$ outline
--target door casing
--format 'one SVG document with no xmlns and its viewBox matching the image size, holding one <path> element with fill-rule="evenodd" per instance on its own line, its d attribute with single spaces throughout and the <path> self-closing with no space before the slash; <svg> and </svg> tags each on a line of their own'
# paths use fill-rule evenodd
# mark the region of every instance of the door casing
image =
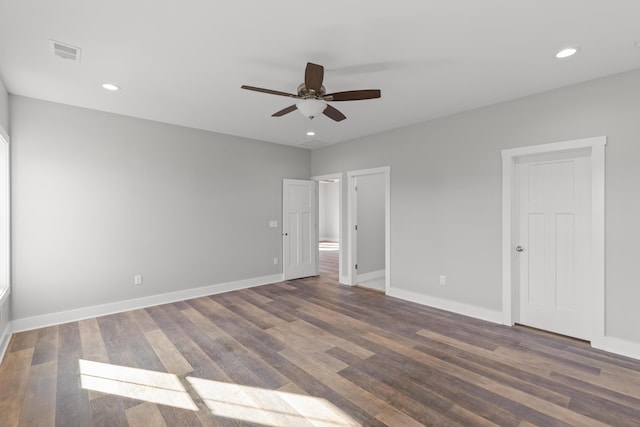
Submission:
<svg viewBox="0 0 640 427">
<path fill-rule="evenodd" d="M 586 295 L 587 306 L 593 314 L 590 338 L 592 342 L 605 337 L 605 250 L 604 246 L 605 230 L 604 206 L 605 188 L 605 148 L 607 141 L 606 136 L 590 138 L 502 150 L 502 239 L 503 325 L 514 325 L 516 302 L 513 297 L 517 294 L 516 289 L 519 285 L 514 266 L 516 261 L 514 248 L 516 244 L 514 240 L 516 223 L 515 212 L 515 161 L 520 158 L 545 153 L 556 153 L 581 149 L 590 149 L 591 187 L 591 223 L 592 247 L 591 260 L 593 281 Z"/>
<path fill-rule="evenodd" d="M 10 197 L 11 188 L 10 179 L 11 181 L 10 166 L 11 149 L 8 136 L 0 126 L 0 149 L 2 153 L 0 160 L 2 163 L 0 170 L 3 174 L 0 177 L 0 309 L 9 297 L 11 290 L 11 195 Z M 0 346 L 2 343 L 2 335 L 0 335 Z M 1 361 L 2 350 L 0 348 L 0 359 Z"/>
</svg>

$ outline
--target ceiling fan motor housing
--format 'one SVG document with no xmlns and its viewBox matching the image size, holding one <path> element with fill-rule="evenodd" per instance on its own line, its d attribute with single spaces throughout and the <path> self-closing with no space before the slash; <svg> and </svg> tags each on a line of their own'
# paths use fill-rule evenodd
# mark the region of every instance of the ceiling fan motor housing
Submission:
<svg viewBox="0 0 640 427">
<path fill-rule="evenodd" d="M 297 91 L 298 95 L 299 96 L 305 99 L 310 98 L 319 98 L 323 97 L 326 93 L 326 88 L 322 85 L 319 92 L 314 94 L 307 89 L 305 83 L 301 83 L 298 87 Z"/>
</svg>

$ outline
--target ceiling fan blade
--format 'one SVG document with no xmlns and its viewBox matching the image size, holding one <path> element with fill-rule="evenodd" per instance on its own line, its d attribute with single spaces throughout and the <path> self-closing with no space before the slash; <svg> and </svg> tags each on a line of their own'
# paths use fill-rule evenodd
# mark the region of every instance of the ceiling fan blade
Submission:
<svg viewBox="0 0 640 427">
<path fill-rule="evenodd" d="M 343 101 L 362 100 L 380 98 L 381 96 L 381 91 L 377 89 L 373 90 L 358 90 L 339 92 L 334 93 L 323 96 L 324 101 Z"/>
<path fill-rule="evenodd" d="M 324 75 L 324 68 L 323 66 L 311 63 L 307 63 L 305 71 L 305 86 L 308 92 L 313 92 L 318 95 L 322 86 Z"/>
<path fill-rule="evenodd" d="M 294 104 L 281 110 L 273 114 L 272 113 L 272 117 L 279 117 L 289 113 L 297 109 L 297 108 L 296 104 Z"/>
<path fill-rule="evenodd" d="M 338 122 L 342 121 L 342 120 L 346 119 L 346 116 L 338 110 L 330 105 L 327 105 L 326 109 L 323 112 L 323 114 L 335 121 Z"/>
<path fill-rule="evenodd" d="M 276 95 L 289 97 L 292 98 L 300 98 L 298 95 L 267 89 L 252 86 L 242 85 L 241 88 L 244 89 L 259 92 Z"/>
</svg>

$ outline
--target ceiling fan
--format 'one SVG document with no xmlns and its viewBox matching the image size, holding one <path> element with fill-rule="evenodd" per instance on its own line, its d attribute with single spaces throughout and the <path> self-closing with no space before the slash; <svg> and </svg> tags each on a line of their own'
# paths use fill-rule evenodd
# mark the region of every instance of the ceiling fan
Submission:
<svg viewBox="0 0 640 427">
<path fill-rule="evenodd" d="M 344 120 L 347 116 L 326 102 L 362 100 L 380 98 L 381 92 L 379 89 L 357 90 L 338 92 L 327 94 L 324 86 L 322 85 L 324 77 L 324 67 L 313 63 L 307 63 L 305 71 L 304 82 L 299 85 L 297 90 L 297 94 L 293 94 L 251 86 L 243 85 L 240 87 L 244 89 L 287 97 L 302 100 L 273 114 L 272 117 L 280 117 L 297 109 L 305 116 L 312 119 L 320 114 L 323 114 L 337 122 Z"/>
</svg>

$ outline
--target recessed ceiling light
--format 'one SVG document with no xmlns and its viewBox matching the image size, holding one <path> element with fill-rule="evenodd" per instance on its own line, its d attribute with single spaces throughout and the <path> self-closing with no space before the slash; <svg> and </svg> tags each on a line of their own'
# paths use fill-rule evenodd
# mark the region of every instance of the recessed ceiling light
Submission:
<svg viewBox="0 0 640 427">
<path fill-rule="evenodd" d="M 106 83 L 102 84 L 102 86 L 105 90 L 112 91 L 116 91 L 120 90 L 120 87 L 114 84 L 110 83 Z"/>
<path fill-rule="evenodd" d="M 569 47 L 559 51 L 556 55 L 556 58 L 561 59 L 567 58 L 572 56 L 576 54 L 578 52 L 579 48 L 573 47 Z"/>
<path fill-rule="evenodd" d="M 308 136 L 315 136 L 315 132 L 313 131 L 309 131 L 305 134 Z"/>
</svg>

